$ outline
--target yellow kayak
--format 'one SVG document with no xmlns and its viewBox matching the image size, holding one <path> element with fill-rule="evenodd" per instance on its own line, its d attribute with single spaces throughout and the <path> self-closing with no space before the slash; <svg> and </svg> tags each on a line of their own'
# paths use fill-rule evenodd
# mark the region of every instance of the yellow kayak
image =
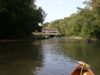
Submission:
<svg viewBox="0 0 100 75">
<path fill-rule="evenodd" d="M 89 67 L 89 65 L 81 61 L 80 63 L 79 61 L 79 63 L 74 69 L 71 74 L 72 75 L 95 75 Z"/>
</svg>

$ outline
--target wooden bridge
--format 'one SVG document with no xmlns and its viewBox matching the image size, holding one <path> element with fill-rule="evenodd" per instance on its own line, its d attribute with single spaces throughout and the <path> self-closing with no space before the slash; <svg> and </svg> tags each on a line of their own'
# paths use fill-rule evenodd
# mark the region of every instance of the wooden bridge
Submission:
<svg viewBox="0 0 100 75">
<path fill-rule="evenodd" d="M 46 37 L 44 38 L 47 38 L 51 36 L 56 36 L 60 35 L 60 34 L 56 28 L 51 28 L 53 29 L 42 29 L 42 32 L 34 32 L 31 34 L 38 35 L 42 35 Z"/>
<path fill-rule="evenodd" d="M 51 28 L 47 29 L 42 29 L 42 33 L 48 35 L 58 35 L 58 29 L 54 28 L 49 29 Z"/>
</svg>

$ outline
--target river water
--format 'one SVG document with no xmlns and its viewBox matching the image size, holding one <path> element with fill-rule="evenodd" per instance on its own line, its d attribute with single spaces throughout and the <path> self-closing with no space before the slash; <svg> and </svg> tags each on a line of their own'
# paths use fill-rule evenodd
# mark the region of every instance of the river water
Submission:
<svg viewBox="0 0 100 75">
<path fill-rule="evenodd" d="M 0 75 L 70 75 L 71 72 L 79 60 L 84 61 L 88 63 L 95 74 L 95 75 L 99 75 L 100 73 L 100 58 L 99 60 L 100 54 L 100 42 L 93 42 L 89 43 L 85 41 L 78 40 L 66 38 L 53 38 L 51 39 L 39 40 L 31 42 L 0 42 Z"/>
</svg>

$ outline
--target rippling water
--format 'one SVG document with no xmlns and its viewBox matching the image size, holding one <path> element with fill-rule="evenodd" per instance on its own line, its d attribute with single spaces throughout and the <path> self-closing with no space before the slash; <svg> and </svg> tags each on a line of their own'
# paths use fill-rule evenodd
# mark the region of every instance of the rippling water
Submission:
<svg viewBox="0 0 100 75">
<path fill-rule="evenodd" d="M 41 41 L 27 42 L 4 42 L 0 43 L 0 75 L 70 75 L 70 74 L 73 69 L 73 68 L 77 63 L 77 61 L 82 60 L 86 62 L 90 65 L 92 69 L 95 73 L 97 75 L 99 75 L 100 73 L 100 64 L 99 66 L 100 59 L 99 61 L 100 54 L 99 56 L 100 48 L 100 44 L 99 42 L 95 42 L 89 43 L 83 41 L 71 39 L 65 38 L 51 38 L 53 39 L 39 40 Z"/>
</svg>

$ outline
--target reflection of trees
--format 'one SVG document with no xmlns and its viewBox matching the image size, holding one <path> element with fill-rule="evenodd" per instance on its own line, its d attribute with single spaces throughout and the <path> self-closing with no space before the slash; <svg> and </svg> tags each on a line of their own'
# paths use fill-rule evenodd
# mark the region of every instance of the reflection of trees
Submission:
<svg viewBox="0 0 100 75">
<path fill-rule="evenodd" d="M 39 47 L 40 49 L 41 47 L 41 45 L 39 44 L 37 45 L 33 44 L 33 45 L 29 42 L 12 42 L 14 43 L 10 42 L 5 42 L 7 43 L 0 43 L 0 75 L 34 75 L 33 71 L 34 72 L 37 66 L 38 67 L 42 67 L 42 54 L 40 54 L 39 50 L 40 51 Z"/>
<path fill-rule="evenodd" d="M 82 60 L 90 64 L 90 66 L 91 64 L 93 68 L 96 73 L 96 75 L 100 74 L 99 69 L 100 71 L 100 63 L 99 65 L 100 59 L 99 61 L 100 53 L 99 55 L 100 51 L 100 47 L 99 44 L 95 43 L 91 43 L 89 44 L 85 42 L 75 41 L 71 42 L 67 42 L 63 45 L 61 47 L 63 51 L 63 54 L 64 52 L 65 56 L 69 56 L 70 58 L 78 60 Z"/>
</svg>

